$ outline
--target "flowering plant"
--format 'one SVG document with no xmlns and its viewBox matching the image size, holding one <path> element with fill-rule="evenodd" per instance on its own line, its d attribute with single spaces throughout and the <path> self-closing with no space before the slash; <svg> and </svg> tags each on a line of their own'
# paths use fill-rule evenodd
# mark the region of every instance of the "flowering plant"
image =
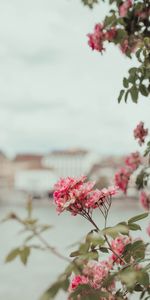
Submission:
<svg viewBox="0 0 150 300">
<path fill-rule="evenodd" d="M 150 93 L 150 4 L 149 0 L 109 0 L 111 7 L 109 14 L 103 21 L 95 25 L 93 33 L 88 34 L 88 43 L 91 48 L 101 53 L 105 52 L 105 45 L 108 43 L 112 43 L 119 46 L 122 53 L 130 58 L 135 55 L 139 64 L 138 67 L 134 67 L 130 69 L 128 77 L 124 77 L 123 82 L 123 88 L 120 92 L 118 99 L 118 102 L 120 102 L 124 96 L 125 103 L 130 95 L 133 102 L 137 103 L 140 94 L 147 97 Z M 91 8 L 99 1 L 96 0 L 82 0 L 83 3 Z"/>
<path fill-rule="evenodd" d="M 149 177 L 150 153 L 150 142 L 148 142 L 144 155 L 148 160 L 148 166 L 144 164 L 143 158 L 138 151 L 133 153 L 125 159 L 125 166 L 118 171 L 115 176 L 115 181 L 116 185 L 107 189 L 94 189 L 94 183 L 86 181 L 86 177 L 74 178 L 69 177 L 61 180 L 55 185 L 54 200 L 56 207 L 58 213 L 69 212 L 73 216 L 81 216 L 87 220 L 91 226 L 91 230 L 85 237 L 76 250 L 71 253 L 69 258 L 64 256 L 46 241 L 42 234 L 51 227 L 46 224 L 42 224 L 32 216 L 32 210 L 31 201 L 28 202 L 27 211 L 27 215 L 24 219 L 14 213 L 9 214 L 3 221 L 11 220 L 15 220 L 23 227 L 23 231 L 28 233 L 21 246 L 16 248 L 9 253 L 6 258 L 6 262 L 10 262 L 18 256 L 23 264 L 27 263 L 29 255 L 33 249 L 48 250 L 59 258 L 65 260 L 68 265 L 66 269 L 42 296 L 40 300 L 50 300 L 55 298 L 59 290 L 66 291 L 68 300 L 128 300 L 134 295 L 139 299 L 145 300 L 150 299 L 150 267 L 149 244 L 142 239 L 135 239 L 132 232 L 142 230 L 141 226 L 136 222 L 148 217 L 150 208 L 150 196 L 147 191 Z M 123 54 L 131 58 L 135 53 L 139 66 L 130 69 L 128 78 L 123 79 L 123 87 L 118 98 L 119 103 L 124 96 L 125 103 L 130 95 L 133 102 L 137 103 L 139 95 L 148 96 L 150 91 L 150 0 L 109 0 L 110 5 L 112 5 L 109 16 L 105 17 L 104 21 L 95 25 L 93 33 L 88 34 L 88 44 L 94 50 L 103 53 L 107 42 L 118 45 Z M 108 226 L 107 221 L 113 197 L 118 193 L 119 188 L 126 194 L 128 190 L 131 176 L 138 171 L 136 178 L 136 187 L 141 190 L 140 199 L 140 203 L 147 212 L 143 213 L 128 220 L 124 220 L 112 227 Z M 144 128 L 144 123 L 140 122 L 134 130 L 134 136 L 138 141 L 140 146 L 143 145 L 148 134 L 148 130 Z M 100 228 L 93 215 L 96 209 L 104 219 L 104 228 Z M 82 0 L 82 2 L 92 8 L 94 4 L 98 3 L 98 0 Z M 147 228 L 147 233 L 150 237 L 150 224 Z M 33 243 L 35 237 L 40 243 Z"/>
<path fill-rule="evenodd" d="M 107 219 L 113 198 L 118 192 L 117 186 L 106 189 L 98 190 L 94 190 L 94 183 L 89 182 L 85 182 L 86 177 L 76 178 L 72 178 L 68 177 L 59 181 L 55 186 L 54 197 L 54 201 L 59 214 L 65 211 L 69 212 L 74 216 L 80 215 L 89 221 L 92 226 L 91 230 L 86 236 L 84 241 L 80 244 L 78 249 L 69 255 L 73 259 L 69 266 L 64 273 L 61 278 L 65 278 L 67 285 L 68 299 L 72 300 L 75 299 L 104 299 L 102 300 L 111 299 L 129 299 L 130 295 L 138 292 L 140 299 L 148 299 L 150 294 L 149 281 L 149 267 L 148 244 L 141 239 L 136 239 L 132 237 L 131 232 L 137 230 L 141 230 L 140 225 L 136 222 L 148 216 L 148 213 L 141 214 L 130 219 L 122 222 L 112 227 L 107 227 Z M 104 219 L 104 228 L 100 230 L 93 217 L 93 210 L 98 210 Z M 55 285 L 54 285 L 46 292 L 51 294 Z M 62 288 L 60 280 L 57 289 Z M 48 299 L 53 299 L 49 297 Z"/>
</svg>

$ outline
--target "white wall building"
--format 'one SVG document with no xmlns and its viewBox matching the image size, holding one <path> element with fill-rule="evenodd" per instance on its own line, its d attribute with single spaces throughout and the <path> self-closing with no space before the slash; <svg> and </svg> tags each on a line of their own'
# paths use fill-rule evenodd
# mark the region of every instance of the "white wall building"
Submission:
<svg viewBox="0 0 150 300">
<path fill-rule="evenodd" d="M 57 179 L 53 171 L 45 169 L 34 170 L 32 169 L 28 169 L 24 170 L 21 170 L 16 172 L 14 182 L 14 188 L 17 190 L 22 191 L 36 195 L 42 196 L 43 195 L 47 192 L 53 189 L 53 186 Z"/>
<path fill-rule="evenodd" d="M 42 162 L 43 166 L 53 168 L 57 177 L 57 178 L 71 176 L 77 176 L 84 175 L 88 174 L 93 164 L 97 162 L 98 158 L 99 158 L 97 154 L 81 150 L 71 150 L 69 151 L 55 151 L 46 156 L 42 159 Z"/>
</svg>

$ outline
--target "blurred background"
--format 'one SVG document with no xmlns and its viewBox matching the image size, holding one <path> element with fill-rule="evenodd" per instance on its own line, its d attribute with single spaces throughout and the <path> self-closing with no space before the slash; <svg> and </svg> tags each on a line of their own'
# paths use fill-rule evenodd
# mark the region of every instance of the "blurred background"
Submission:
<svg viewBox="0 0 150 300">
<path fill-rule="evenodd" d="M 124 155 L 137 149 L 137 144 L 134 140 L 132 132 L 138 121 L 145 121 L 146 127 L 150 127 L 149 110 L 149 104 L 147 99 L 141 99 L 138 105 L 131 103 L 117 103 L 117 97 L 122 85 L 122 79 L 126 74 L 128 69 L 135 63 L 122 55 L 119 49 L 109 45 L 104 55 L 91 51 L 87 44 L 87 33 L 92 32 L 95 23 L 101 21 L 108 10 L 108 6 L 102 3 L 92 11 L 82 5 L 79 0 L 0 0 L 0 207 L 0 217 L 3 218 L 8 212 L 12 210 L 24 215 L 24 208 L 28 195 L 32 196 L 36 215 L 42 220 L 54 225 L 54 229 L 48 234 L 47 238 L 64 253 L 68 253 L 67 246 L 84 235 L 90 227 L 79 218 L 72 218 L 67 215 L 58 217 L 52 204 L 52 198 L 53 186 L 59 177 L 86 175 L 92 180 L 96 180 L 99 188 L 112 184 L 115 172 L 122 165 Z M 6 223 L 0 226 L 1 241 L 0 260 L 1 265 L 0 272 L 1 279 L 0 294 L 0 299 L 11 300 L 37 300 L 42 292 L 53 282 L 64 267 L 64 263 L 51 255 L 36 252 L 32 255 L 26 269 L 17 261 L 9 265 L 4 265 L 4 258 L 10 249 L 21 243 L 21 237 L 16 234 L 18 228 L 17 224 Z M 124 196 L 119 196 L 113 206 L 110 220 L 114 222 L 140 211 L 137 201 L 137 193 L 131 181 L 128 201 Z M 57 299 L 66 299 L 61 294 Z M 83 229 L 81 233 L 81 224 Z M 98 221 L 102 224 L 102 220 Z"/>
</svg>

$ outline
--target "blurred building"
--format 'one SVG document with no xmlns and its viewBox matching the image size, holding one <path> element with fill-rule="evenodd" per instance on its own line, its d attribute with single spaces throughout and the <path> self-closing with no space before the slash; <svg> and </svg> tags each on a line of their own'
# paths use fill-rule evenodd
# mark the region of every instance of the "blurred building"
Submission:
<svg viewBox="0 0 150 300">
<path fill-rule="evenodd" d="M 11 189 L 13 186 L 14 181 L 13 170 L 13 163 L 10 159 L 9 160 L 6 156 L 1 150 L 0 153 L 0 189 Z"/>
<path fill-rule="evenodd" d="M 54 151 L 43 157 L 42 162 L 43 166 L 53 168 L 54 171 L 57 178 L 71 176 L 79 176 L 88 174 L 91 168 L 96 162 L 98 160 L 99 156 L 94 153 L 89 152 L 85 150 L 77 149 L 73 149 L 69 150 L 59 151 Z"/>
<path fill-rule="evenodd" d="M 47 195 L 49 190 L 52 190 L 53 186 L 56 181 L 56 178 L 53 169 L 49 167 L 43 166 L 42 161 L 43 156 L 41 155 L 17 155 L 14 161 L 15 165 L 14 184 L 14 189 L 17 190 L 25 192 L 34 196 L 35 197 L 43 197 Z"/>
</svg>

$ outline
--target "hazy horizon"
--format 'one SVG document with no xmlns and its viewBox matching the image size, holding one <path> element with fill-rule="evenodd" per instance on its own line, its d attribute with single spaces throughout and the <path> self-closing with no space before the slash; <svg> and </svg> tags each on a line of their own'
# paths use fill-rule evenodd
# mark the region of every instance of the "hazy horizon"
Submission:
<svg viewBox="0 0 150 300">
<path fill-rule="evenodd" d="M 132 130 L 141 119 L 146 122 L 146 127 L 150 127 L 148 99 L 140 99 L 138 106 L 130 101 L 127 105 L 123 103 L 117 104 L 117 97 L 122 84 L 122 78 L 127 75 L 127 70 L 134 62 L 123 56 L 118 48 L 108 45 L 105 55 L 91 51 L 87 44 L 87 33 L 92 32 L 94 24 L 102 20 L 107 9 L 107 5 L 102 3 L 92 11 L 82 5 L 79 0 L 57 0 L 53 1 L 45 0 L 26 0 L 1 0 L 0 5 L 0 109 L 0 148 L 10 156 L 14 156 L 17 152 L 47 152 L 52 149 L 85 148 L 103 154 L 122 154 L 137 150 L 137 143 L 133 140 Z"/>
</svg>

